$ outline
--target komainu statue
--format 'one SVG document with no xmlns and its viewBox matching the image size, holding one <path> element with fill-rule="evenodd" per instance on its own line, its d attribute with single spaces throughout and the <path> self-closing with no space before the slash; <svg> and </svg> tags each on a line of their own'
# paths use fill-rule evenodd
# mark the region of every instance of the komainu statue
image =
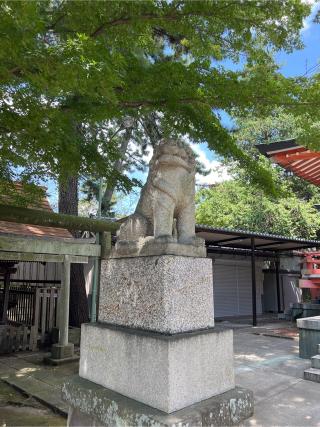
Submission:
<svg viewBox="0 0 320 427">
<path fill-rule="evenodd" d="M 134 214 L 128 217 L 122 224 L 118 232 L 118 238 L 113 256 L 123 256 L 173 254 L 192 256 L 205 256 L 204 240 L 195 236 L 195 156 L 190 147 L 182 141 L 170 139 L 163 139 L 155 148 L 149 167 L 149 172 L 146 183 L 142 189 L 139 201 Z"/>
</svg>

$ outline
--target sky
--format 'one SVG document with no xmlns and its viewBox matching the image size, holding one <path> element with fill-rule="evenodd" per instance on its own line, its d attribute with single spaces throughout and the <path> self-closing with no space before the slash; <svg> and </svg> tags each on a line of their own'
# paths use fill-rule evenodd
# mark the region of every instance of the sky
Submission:
<svg viewBox="0 0 320 427">
<path fill-rule="evenodd" d="M 304 21 L 304 25 L 301 31 L 301 36 L 304 46 L 303 50 L 297 50 L 289 54 L 282 52 L 276 53 L 276 60 L 280 67 L 281 73 L 288 77 L 303 75 L 308 71 L 308 77 L 315 71 L 320 71 L 320 24 L 312 23 L 316 13 L 320 8 L 320 2 L 309 1 L 313 6 L 309 17 Z M 213 184 L 229 178 L 227 172 L 224 168 L 221 168 L 221 164 L 215 153 L 210 150 L 206 144 L 201 144 L 196 147 L 193 143 L 193 147 L 207 168 L 211 167 L 212 171 L 207 177 L 203 177 L 197 176 L 197 182 L 200 184 Z M 224 126 L 228 128 L 232 127 L 232 122 L 227 114 L 222 114 L 222 122 Z"/>
<path fill-rule="evenodd" d="M 301 50 L 297 50 L 289 54 L 280 51 L 276 56 L 277 63 L 281 66 L 280 70 L 285 76 L 289 77 L 300 76 L 306 73 L 310 77 L 314 71 L 320 71 L 320 24 L 313 23 L 314 16 L 320 8 L 320 2 L 315 2 L 311 0 L 306 0 L 312 4 L 312 11 L 310 16 L 304 21 L 304 25 L 301 31 L 301 37 L 305 47 Z M 206 168 L 211 170 L 210 174 L 206 176 L 196 175 L 196 183 L 202 185 L 209 185 L 223 181 L 230 178 L 226 170 L 221 164 L 221 162 L 214 152 L 209 149 L 206 143 L 200 144 L 190 144 L 198 156 L 199 160 L 203 163 Z M 120 198 L 117 213 L 128 214 L 132 212 L 138 199 L 139 191 L 134 191 L 130 196 Z M 53 183 L 47 183 L 50 202 L 54 208 L 57 206 L 57 198 L 56 189 Z M 227 114 L 222 114 L 222 124 L 227 128 L 233 125 Z M 143 181 L 146 179 L 146 174 L 135 174 L 135 176 Z"/>
</svg>

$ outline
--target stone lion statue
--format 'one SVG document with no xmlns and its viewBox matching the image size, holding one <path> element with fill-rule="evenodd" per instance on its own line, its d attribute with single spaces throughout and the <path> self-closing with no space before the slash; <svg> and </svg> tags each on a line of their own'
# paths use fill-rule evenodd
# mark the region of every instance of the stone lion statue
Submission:
<svg viewBox="0 0 320 427">
<path fill-rule="evenodd" d="M 195 203 L 194 199 L 195 193 L 195 156 L 191 148 L 184 141 L 163 138 L 155 148 L 149 167 L 149 171 L 146 183 L 142 189 L 139 201 L 133 215 L 129 216 L 121 226 L 118 232 L 118 240 L 116 244 L 116 250 L 118 254 L 128 255 L 134 253 L 143 255 L 143 247 L 146 246 L 155 248 L 155 245 L 166 245 L 162 248 L 173 247 L 177 248 L 177 244 L 182 245 L 191 245 L 204 248 L 203 240 L 195 236 Z"/>
</svg>

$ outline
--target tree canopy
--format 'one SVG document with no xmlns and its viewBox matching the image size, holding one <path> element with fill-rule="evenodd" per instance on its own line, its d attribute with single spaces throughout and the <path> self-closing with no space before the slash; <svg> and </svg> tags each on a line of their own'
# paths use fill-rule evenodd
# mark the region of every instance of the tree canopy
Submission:
<svg viewBox="0 0 320 427">
<path fill-rule="evenodd" d="M 320 220 L 319 212 L 314 207 L 314 203 L 311 201 L 300 200 L 293 192 L 288 192 L 287 196 L 274 199 L 270 195 L 266 195 L 259 187 L 249 186 L 240 180 L 230 180 L 209 189 L 202 190 L 197 193 L 197 202 L 196 219 L 197 223 L 210 225 L 216 227 L 238 229 L 281 235 L 292 237 L 312 239 L 319 238 Z"/>
<path fill-rule="evenodd" d="M 119 157 L 116 145 L 100 131 L 99 123 L 129 116 L 136 118 L 154 111 L 160 115 L 164 134 L 182 134 L 197 142 L 205 142 L 221 156 L 237 158 L 247 169 L 250 177 L 272 189 L 273 184 L 269 174 L 255 163 L 254 159 L 239 147 L 234 139 L 221 124 L 219 112 L 268 114 L 276 105 L 295 105 L 307 90 L 307 82 L 283 77 L 272 59 L 272 51 L 283 50 L 289 52 L 301 46 L 299 34 L 304 18 L 310 13 L 310 6 L 298 0 L 243 1 L 219 0 L 184 1 L 179 0 L 103 1 L 42 0 L 38 1 L 1 1 L 0 6 L 0 106 L 0 146 L 1 152 L 0 175 L 2 186 L 11 179 L 30 181 L 47 176 L 65 176 L 69 174 L 98 174 L 129 189 L 130 180 L 113 167 Z M 241 64 L 238 70 L 229 67 L 230 62 Z"/>
<path fill-rule="evenodd" d="M 259 154 L 255 147 L 258 143 L 267 143 L 285 139 L 298 138 L 303 132 L 299 125 L 296 117 L 282 108 L 277 108 L 267 117 L 262 118 L 249 114 L 245 117 L 236 117 L 234 129 L 231 131 L 240 146 L 259 163 L 269 170 L 279 190 L 277 199 L 269 193 L 265 193 L 261 188 L 249 182 L 247 171 L 239 166 L 237 162 L 225 162 L 233 179 L 208 189 L 202 190 L 197 193 L 197 207 L 196 218 L 198 223 L 206 224 L 217 227 L 238 229 L 311 239 L 320 237 L 320 215 L 314 206 L 320 202 L 320 192 L 319 188 L 293 175 L 289 174 L 282 168 Z"/>
</svg>

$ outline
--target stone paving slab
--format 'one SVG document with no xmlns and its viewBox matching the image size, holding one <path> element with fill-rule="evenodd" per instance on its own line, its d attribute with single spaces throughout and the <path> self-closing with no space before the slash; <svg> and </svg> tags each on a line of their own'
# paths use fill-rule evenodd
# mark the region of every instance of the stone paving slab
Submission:
<svg viewBox="0 0 320 427">
<path fill-rule="evenodd" d="M 62 401 L 61 396 L 61 388 L 52 386 L 40 380 L 36 379 L 31 376 L 19 377 L 15 375 L 10 375 L 8 378 L 4 379 L 6 383 L 32 396 L 61 414 L 67 416 L 68 412 L 68 405 Z"/>
<path fill-rule="evenodd" d="M 257 374 L 259 378 L 258 383 L 255 387 L 254 394 L 254 398 L 256 404 L 261 401 L 272 397 L 284 391 L 301 380 L 287 375 L 280 374 L 276 372 L 271 372 L 270 369 L 260 369 L 258 374 L 256 370 L 243 370 L 239 371 L 236 367 L 236 379 L 237 385 L 248 388 L 252 388 L 252 384 L 257 381 Z"/>
<path fill-rule="evenodd" d="M 245 426 L 258 426 L 265 427 L 276 426 L 305 427 L 309 426 L 316 427 L 320 426 L 320 410 L 319 406 L 320 388 L 318 383 L 313 383 L 303 380 L 294 384 L 289 385 L 286 390 L 282 390 L 282 392 L 258 402 L 255 407 L 255 413 L 252 417 L 240 425 Z"/>
<path fill-rule="evenodd" d="M 42 364 L 43 357 L 47 354 L 42 352 L 34 353 L 30 353 L 20 352 L 8 357 L 0 357 L 0 379 L 19 390 L 35 398 L 50 408 L 64 416 L 67 416 L 68 410 L 67 404 L 61 400 L 61 387 L 65 380 L 78 372 L 78 363 L 73 363 L 67 366 L 55 367 Z"/>
<path fill-rule="evenodd" d="M 66 426 L 66 418 L 54 413 L 48 408 L 44 407 L 39 401 L 31 397 L 21 393 L 19 391 L 0 380 L 0 426 L 12 426 L 19 427 L 32 426 L 51 427 L 55 426 L 60 427 Z"/>
<path fill-rule="evenodd" d="M 254 393 L 256 403 L 254 416 L 245 422 L 242 426 L 258 426 L 269 427 L 273 425 L 280 426 L 309 426 L 320 427 L 320 384 L 304 380 L 303 371 L 311 366 L 310 360 L 299 358 L 299 347 L 297 341 L 257 335 L 253 335 L 254 328 L 234 330 L 234 339 L 236 382 L 239 386 L 251 389 Z M 57 367 L 46 367 L 41 364 L 41 353 L 35 354 L 17 353 L 14 357 L 6 358 L 0 357 L 0 377 L 5 379 L 10 377 L 10 381 L 15 382 L 17 388 L 28 387 L 29 392 L 36 393 L 43 389 L 45 393 L 38 394 L 40 400 L 47 399 L 46 405 L 60 405 L 60 388 L 67 379 L 78 372 L 78 363 Z M 12 358 L 26 361 L 23 366 L 15 360 L 11 362 Z M 33 381 L 22 380 L 26 377 L 33 377 Z M 38 369 L 32 370 L 22 370 L 26 367 Z M 60 406 L 61 410 L 66 412 L 67 408 Z M 57 390 L 57 394 L 51 391 Z"/>
</svg>

